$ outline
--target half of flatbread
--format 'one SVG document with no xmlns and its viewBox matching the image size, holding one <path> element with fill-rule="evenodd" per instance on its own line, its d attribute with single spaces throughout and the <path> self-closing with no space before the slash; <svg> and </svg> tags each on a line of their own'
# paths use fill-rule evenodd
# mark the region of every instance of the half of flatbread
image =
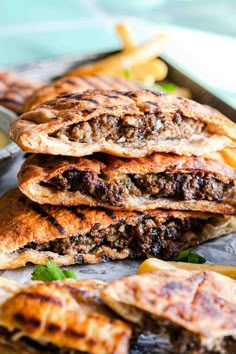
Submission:
<svg viewBox="0 0 236 354">
<path fill-rule="evenodd" d="M 193 101 L 157 91 L 140 90 L 123 92 L 108 90 L 95 90 L 82 93 L 70 93 L 59 96 L 38 106 L 33 110 L 25 113 L 11 125 L 11 137 L 24 151 L 56 155 L 82 156 L 89 155 L 95 152 L 104 152 L 114 155 L 126 157 L 139 157 L 149 155 L 154 152 L 171 152 L 180 155 L 201 155 L 208 154 L 213 151 L 219 151 L 227 147 L 236 147 L 236 125 L 220 113 L 212 108 L 201 105 Z"/>
<path fill-rule="evenodd" d="M 18 114 L 23 113 L 23 106 L 26 98 L 34 92 L 40 85 L 30 81 L 17 77 L 13 73 L 9 72 L 0 72 L 0 105 L 5 107 L 13 111 Z"/>
<path fill-rule="evenodd" d="M 104 286 L 103 282 L 96 280 L 67 280 L 61 281 L 57 281 L 45 283 L 35 282 L 19 287 L 11 296 L 8 295 L 0 307 L 0 345 L 13 350 L 13 353 L 30 354 L 40 354 L 44 353 L 67 354 L 87 353 L 96 354 L 128 354 L 129 342 L 131 334 L 131 328 L 123 322 L 117 319 L 111 311 L 106 307 L 101 298 L 100 294 Z M 0 290 L 1 288 L 1 278 L 0 280 Z"/>
<path fill-rule="evenodd" d="M 95 75 L 91 76 L 72 76 L 64 77 L 47 84 L 36 90 L 26 99 L 24 106 L 24 112 L 31 110 L 40 104 L 57 96 L 63 94 L 70 92 L 82 92 L 86 90 L 99 89 L 112 89 L 121 91 L 125 91 L 135 89 L 138 87 L 133 82 L 129 80 L 121 79 L 110 76 L 99 76 Z"/>
<path fill-rule="evenodd" d="M 82 208 L 74 207 L 70 208 L 36 204 L 25 197 L 18 189 L 7 192 L 0 200 L 0 269 L 9 269 L 23 266 L 29 262 L 36 264 L 44 264 L 49 259 L 59 265 L 63 265 L 106 262 L 110 260 L 151 256 L 166 259 L 176 256 L 180 250 L 195 246 L 205 241 L 225 235 L 235 229 L 235 218 L 231 216 L 222 216 L 210 213 L 153 210 L 144 212 L 132 211 L 115 211 L 92 208 Z"/>
<path fill-rule="evenodd" d="M 102 206 L 110 209 L 125 210 L 146 210 L 160 208 L 178 210 L 188 210 L 219 213 L 224 214 L 234 214 L 236 205 L 234 180 L 236 179 L 236 170 L 223 163 L 207 158 L 156 153 L 150 156 L 136 159 L 125 159 L 104 155 L 98 155 L 91 158 L 68 157 L 34 154 L 25 161 L 18 175 L 19 187 L 24 194 L 32 200 L 41 204 L 64 205 L 68 206 L 77 205 Z"/>
<path fill-rule="evenodd" d="M 148 273 L 141 275 L 135 275 L 116 280 L 107 285 L 102 293 L 103 300 L 115 311 L 126 320 L 141 325 L 141 329 L 168 336 L 172 342 L 175 349 L 175 353 L 188 354 L 186 353 L 203 354 L 227 354 L 236 353 L 236 281 L 229 278 L 213 272 L 189 272 L 179 269 L 174 270 L 164 270 L 153 273 Z"/>
</svg>

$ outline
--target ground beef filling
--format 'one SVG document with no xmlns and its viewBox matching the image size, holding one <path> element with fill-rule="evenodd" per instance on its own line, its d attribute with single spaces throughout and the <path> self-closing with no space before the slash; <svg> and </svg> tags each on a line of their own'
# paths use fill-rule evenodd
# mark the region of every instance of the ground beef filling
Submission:
<svg viewBox="0 0 236 354">
<path fill-rule="evenodd" d="M 231 336 L 226 336 L 221 339 L 217 338 L 212 343 L 212 348 L 207 348 L 202 344 L 199 336 L 187 330 L 175 323 L 163 318 L 158 319 L 154 317 L 147 313 L 145 313 L 143 317 L 143 322 L 142 324 L 143 330 L 156 334 L 154 333 L 164 336 L 168 336 L 173 346 L 178 353 L 187 354 L 217 354 L 234 353 L 236 349 L 236 339 Z"/>
<path fill-rule="evenodd" d="M 139 142 L 143 140 L 152 140 L 157 138 L 168 139 L 177 139 L 188 138 L 193 135 L 201 133 L 205 126 L 202 122 L 189 118 L 182 117 L 178 112 L 172 118 L 168 118 L 158 113 L 152 114 L 145 114 L 145 117 L 141 116 L 127 116 L 118 117 L 110 115 L 101 115 L 100 117 L 66 127 L 59 130 L 49 136 L 59 137 L 62 135 L 66 135 L 71 141 L 75 141 L 81 143 L 101 142 L 101 139 L 108 141 L 119 143 L 132 143 Z"/>
<path fill-rule="evenodd" d="M 61 238 L 42 244 L 37 244 L 32 242 L 17 251 L 21 252 L 28 248 L 40 251 L 50 251 L 61 255 L 72 254 L 96 254 L 99 247 L 106 246 L 118 250 L 128 249 L 131 258 L 136 258 L 148 256 L 153 256 L 165 259 L 169 259 L 177 255 L 181 249 L 190 247 L 198 243 L 195 239 L 195 234 L 200 235 L 204 226 L 209 221 L 205 220 L 191 218 L 181 219 L 170 217 L 164 221 L 157 220 L 149 215 L 144 214 L 135 216 L 127 220 L 122 220 L 118 223 L 110 226 L 105 229 L 100 229 L 100 224 L 95 224 L 91 231 L 85 234 L 80 234 L 66 238 Z"/>
<path fill-rule="evenodd" d="M 80 171 L 72 168 L 46 182 L 46 184 L 63 191 L 79 191 L 83 194 L 88 195 L 96 199 L 102 203 L 107 203 L 114 206 L 120 206 L 124 205 L 128 197 L 136 197 L 140 196 L 152 199 L 163 198 L 171 198 L 177 200 L 202 200 L 215 201 L 219 202 L 223 200 L 225 194 L 233 185 L 233 183 L 225 183 L 219 180 L 212 175 L 205 173 L 188 174 L 180 173 L 166 174 L 168 173 L 148 174 L 144 175 L 140 174 L 133 174 L 125 175 L 121 177 L 111 178 L 105 175 L 98 175 L 88 171 Z"/>
</svg>

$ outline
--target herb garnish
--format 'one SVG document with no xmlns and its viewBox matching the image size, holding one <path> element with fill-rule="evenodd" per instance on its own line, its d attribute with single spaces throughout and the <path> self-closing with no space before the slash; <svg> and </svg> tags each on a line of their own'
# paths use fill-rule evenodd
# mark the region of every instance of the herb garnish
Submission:
<svg viewBox="0 0 236 354">
<path fill-rule="evenodd" d="M 184 250 L 179 252 L 178 256 L 175 257 L 171 259 L 171 260 L 179 262 L 193 263 L 198 264 L 202 264 L 206 262 L 206 259 L 198 254 L 190 251 L 188 250 Z"/>
<path fill-rule="evenodd" d="M 36 265 L 31 278 L 33 280 L 40 280 L 45 282 L 49 282 L 55 280 L 63 280 L 67 278 L 77 279 L 76 275 L 73 271 L 69 269 L 67 270 L 63 270 L 58 266 L 54 263 L 47 260 L 46 262 L 46 266 L 40 265 Z"/>
<path fill-rule="evenodd" d="M 127 79 L 129 79 L 131 75 L 130 70 L 129 69 L 125 69 L 124 72 L 124 77 Z"/>
</svg>

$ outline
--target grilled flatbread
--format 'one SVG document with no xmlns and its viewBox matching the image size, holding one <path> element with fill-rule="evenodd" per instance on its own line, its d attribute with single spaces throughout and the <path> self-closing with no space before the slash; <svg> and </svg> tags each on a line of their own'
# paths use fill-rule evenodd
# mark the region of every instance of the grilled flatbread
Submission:
<svg viewBox="0 0 236 354">
<path fill-rule="evenodd" d="M 40 104 L 57 96 L 63 94 L 71 92 L 82 92 L 86 90 L 99 89 L 112 89 L 122 91 L 132 90 L 138 87 L 131 81 L 126 80 L 104 75 L 105 76 L 99 76 L 95 75 L 93 76 L 87 75 L 89 76 L 70 76 L 61 78 L 43 86 L 37 90 L 33 92 L 33 94 L 28 97 L 25 102 L 24 109 L 25 112 L 29 111 L 33 109 Z"/>
<path fill-rule="evenodd" d="M 174 270 L 164 270 L 154 273 L 148 273 L 141 275 L 136 275 L 116 280 L 106 286 L 102 294 L 104 302 L 125 319 L 142 326 L 143 330 L 153 331 L 152 332 L 169 336 L 175 348 L 175 353 L 190 354 L 229 354 L 236 353 L 236 281 L 229 278 L 213 272 L 189 272 L 179 269 Z"/>
<path fill-rule="evenodd" d="M 39 84 L 34 83 L 27 80 L 16 77 L 15 75 L 9 72 L 0 72 L 0 105 L 1 105 L 13 111 L 18 114 L 23 113 L 23 108 L 24 102 L 27 96 L 31 95 L 33 91 L 39 87 Z"/>
<path fill-rule="evenodd" d="M 100 296 L 101 291 L 104 287 L 104 283 L 96 280 L 68 280 L 51 282 L 47 283 L 35 282 L 22 286 L 13 293 L 10 297 L 8 296 L 0 307 L 0 344 L 5 345 L 10 349 L 14 350 L 13 353 L 32 354 L 52 353 L 59 354 L 75 354 L 83 352 L 97 354 L 124 354 L 128 353 L 129 341 L 131 335 L 131 331 L 130 327 L 121 321 L 115 318 L 114 314 L 105 306 Z"/>
<path fill-rule="evenodd" d="M 105 155 L 98 155 L 91 158 L 68 157 L 34 154 L 25 161 L 18 175 L 20 189 L 30 199 L 41 204 L 64 205 L 70 206 L 75 205 L 103 206 L 110 209 L 137 210 L 146 210 L 160 208 L 178 210 L 188 210 L 229 214 L 234 214 L 236 203 L 234 196 L 235 189 L 234 184 L 236 177 L 236 170 L 215 160 L 199 157 L 191 157 L 157 153 L 150 156 L 137 159 L 126 159 Z"/>
<path fill-rule="evenodd" d="M 104 152 L 114 155 L 126 157 L 140 157 L 148 155 L 154 152 L 171 152 L 180 155 L 202 155 L 221 150 L 226 147 L 236 147 L 236 125 L 220 113 L 212 108 L 204 106 L 190 100 L 161 92 L 144 90 L 135 91 L 123 92 L 108 90 L 95 90 L 82 93 L 69 93 L 50 100 L 38 106 L 34 110 L 25 113 L 11 125 L 11 135 L 14 141 L 24 150 L 30 152 L 58 155 L 81 156 L 89 155 L 95 152 Z"/>
<path fill-rule="evenodd" d="M 36 204 L 22 195 L 18 189 L 7 192 L 0 200 L 0 269 L 9 269 L 23 266 L 27 263 L 44 264 L 49 259 L 59 265 L 64 265 L 105 262 L 110 260 L 151 256 L 168 259 L 177 255 L 180 250 L 195 246 L 205 241 L 225 235 L 235 229 L 235 218 L 231 216 L 220 216 L 216 214 L 195 212 L 165 211 L 157 210 L 141 212 L 135 211 L 115 211 L 92 208 L 82 208 L 74 207 L 70 208 Z"/>
</svg>

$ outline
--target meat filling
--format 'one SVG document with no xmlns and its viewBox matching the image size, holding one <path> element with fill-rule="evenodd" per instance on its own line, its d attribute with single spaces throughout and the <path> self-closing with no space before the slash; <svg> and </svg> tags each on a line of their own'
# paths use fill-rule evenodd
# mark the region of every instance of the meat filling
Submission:
<svg viewBox="0 0 236 354">
<path fill-rule="evenodd" d="M 208 347 L 201 343 L 200 337 L 189 331 L 172 322 L 162 318 L 159 319 L 155 318 L 148 314 L 143 315 L 143 321 L 142 326 L 144 330 L 161 335 L 169 337 L 171 342 L 177 353 L 184 354 L 219 354 L 234 353 L 236 349 L 236 338 L 229 335 L 222 338 L 216 338 L 212 341 Z"/>
<path fill-rule="evenodd" d="M 152 199 L 163 198 L 171 198 L 177 200 L 202 200 L 215 201 L 219 202 L 223 200 L 224 196 L 233 185 L 233 183 L 224 183 L 212 175 L 200 172 L 195 174 L 179 173 L 168 173 L 146 174 L 130 174 L 114 178 L 110 178 L 106 175 L 98 175 L 88 171 L 79 171 L 73 168 L 70 168 L 62 174 L 55 177 L 47 181 L 46 184 L 59 190 L 72 192 L 79 191 L 83 194 L 88 195 L 102 202 L 115 206 L 120 206 L 124 205 L 128 197 L 136 197 L 140 196 Z M 41 184 L 45 185 L 45 181 Z"/>
<path fill-rule="evenodd" d="M 100 224 L 95 224 L 91 230 L 85 234 L 80 234 L 66 238 L 57 239 L 46 243 L 40 244 L 32 242 L 17 251 L 20 252 L 30 248 L 39 251 L 50 251 L 61 255 L 72 254 L 96 254 L 99 247 L 106 246 L 118 250 L 128 249 L 131 258 L 136 258 L 148 256 L 153 256 L 164 259 L 169 259 L 177 255 L 181 249 L 185 249 L 199 243 L 194 237 L 202 233 L 204 225 L 209 221 L 205 220 L 192 218 L 180 219 L 170 217 L 164 221 L 157 220 L 149 215 L 144 214 L 139 216 L 131 218 L 125 221 L 121 219 L 119 223 L 110 226 L 105 229 L 99 229 Z"/>
<path fill-rule="evenodd" d="M 99 117 L 63 128 L 52 134 L 50 136 L 58 137 L 65 134 L 71 141 L 75 141 L 81 143 L 87 143 L 98 142 L 102 139 L 113 142 L 120 143 L 137 143 L 143 140 L 154 140 L 158 138 L 167 139 L 175 139 L 188 138 L 193 135 L 201 133 L 204 128 L 204 123 L 190 118 L 186 118 L 177 113 L 172 118 L 168 118 L 158 113 L 152 114 L 146 113 L 145 117 L 141 116 L 129 116 L 129 115 L 118 117 L 110 115 L 102 115 Z"/>
</svg>

